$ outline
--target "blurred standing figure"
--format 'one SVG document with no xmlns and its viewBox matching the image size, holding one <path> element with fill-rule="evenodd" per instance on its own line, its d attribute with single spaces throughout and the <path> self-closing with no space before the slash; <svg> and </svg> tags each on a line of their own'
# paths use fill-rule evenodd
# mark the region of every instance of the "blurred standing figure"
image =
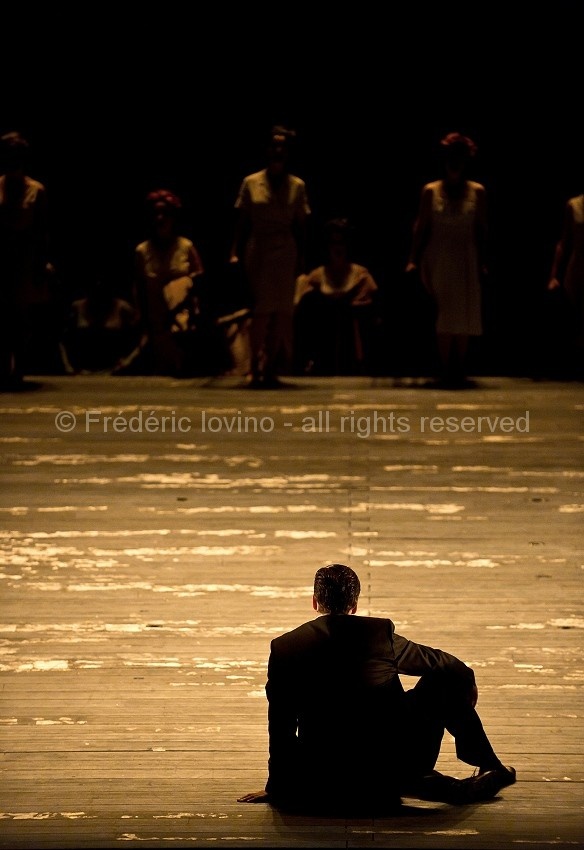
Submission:
<svg viewBox="0 0 584 850">
<path fill-rule="evenodd" d="M 230 260 L 237 263 L 243 250 L 245 271 L 253 298 L 250 334 L 252 357 L 252 377 L 251 386 L 268 388 L 278 386 L 277 370 L 281 364 L 287 371 L 292 361 L 294 296 L 296 279 L 303 270 L 306 220 L 310 212 L 304 180 L 289 173 L 288 166 L 291 142 L 296 133 L 281 126 L 274 126 L 271 132 L 268 149 L 268 160 L 266 168 L 244 177 L 235 205 L 238 215 Z"/>
<path fill-rule="evenodd" d="M 35 326 L 35 312 L 44 310 L 49 300 L 49 283 L 47 201 L 45 185 L 27 175 L 29 163 L 29 145 L 27 140 L 17 132 L 10 132 L 0 138 L 1 175 L 0 180 L 0 383 L 4 389 L 16 388 L 22 381 L 23 356 Z M 44 323 L 48 319 L 45 312 Z"/>
<path fill-rule="evenodd" d="M 147 201 L 151 232 L 149 238 L 137 245 L 135 252 L 136 271 L 134 299 L 139 312 L 142 335 L 138 350 L 149 352 L 151 370 L 157 375 L 182 375 L 189 353 L 181 343 L 181 336 L 185 337 L 192 328 L 193 318 L 197 311 L 197 298 L 193 284 L 195 278 L 203 273 L 203 266 L 196 247 L 191 240 L 178 234 L 178 216 L 182 206 L 181 200 L 172 192 L 165 189 L 158 189 L 148 194 Z M 126 367 L 136 358 L 134 354 L 126 359 Z"/>
<path fill-rule="evenodd" d="M 485 271 L 485 255 L 487 231 L 486 194 L 484 186 L 466 178 L 467 167 L 477 151 L 473 140 L 459 133 L 449 133 L 440 142 L 446 176 L 423 186 L 418 214 L 413 229 L 412 246 L 406 272 L 411 272 L 419 268 L 421 279 L 434 302 L 436 313 L 435 327 L 441 368 L 438 384 L 450 387 L 463 387 L 466 382 L 466 362 L 469 337 L 482 335 L 482 303 L 481 278 Z"/>
<path fill-rule="evenodd" d="M 566 203 L 563 228 L 555 249 L 548 289 L 552 291 L 561 289 L 565 294 L 569 307 L 572 326 L 572 337 L 571 344 L 575 346 L 574 355 L 577 361 L 571 365 L 576 367 L 576 376 L 584 378 L 584 193 L 569 199 Z"/>
</svg>

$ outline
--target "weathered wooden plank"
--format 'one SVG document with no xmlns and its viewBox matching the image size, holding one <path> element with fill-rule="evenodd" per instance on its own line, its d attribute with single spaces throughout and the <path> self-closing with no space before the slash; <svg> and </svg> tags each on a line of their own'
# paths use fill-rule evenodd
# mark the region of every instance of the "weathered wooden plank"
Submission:
<svg viewBox="0 0 584 850">
<path fill-rule="evenodd" d="M 295 393 L 241 393 L 226 382 L 93 378 L 55 379 L 39 394 L 0 397 L 0 448 L 5 485 L 0 494 L 0 632 L 1 848 L 202 845 L 284 847 L 442 847 L 485 848 L 582 846 L 584 800 L 581 515 L 584 510 L 583 388 L 579 385 L 538 384 L 512 379 L 485 379 L 477 390 L 456 394 L 394 387 L 390 381 L 361 379 L 298 380 Z M 418 803 L 397 819 L 358 822 L 281 816 L 267 807 L 237 805 L 235 797 L 264 783 L 267 751 L 265 673 L 270 638 L 311 617 L 310 596 L 314 567 L 334 559 L 356 566 L 363 584 L 361 613 L 393 617 L 399 631 L 421 642 L 451 650 L 476 668 L 480 713 L 497 749 L 518 771 L 519 782 L 490 804 L 461 809 Z M 144 406 L 160 415 L 173 410 L 192 419 L 189 434 L 56 432 L 53 418 L 61 408 L 73 410 L 80 420 L 97 406 L 130 414 Z M 530 414 L 530 433 L 503 435 L 422 431 L 423 416 Z M 275 420 L 270 434 L 200 432 L 201 414 L 234 415 L 239 411 Z M 367 438 L 341 426 L 341 417 L 362 416 L 364 425 L 392 411 L 410 418 L 408 434 L 371 433 Z M 333 428 L 323 433 L 302 433 L 302 417 L 329 410 Z M 446 738 L 438 767 L 455 775 L 468 775 Z"/>
</svg>

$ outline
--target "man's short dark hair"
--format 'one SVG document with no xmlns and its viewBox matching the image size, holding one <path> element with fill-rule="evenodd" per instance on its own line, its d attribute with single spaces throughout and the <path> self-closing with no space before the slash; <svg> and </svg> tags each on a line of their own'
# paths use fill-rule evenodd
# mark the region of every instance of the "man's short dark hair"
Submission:
<svg viewBox="0 0 584 850">
<path fill-rule="evenodd" d="M 314 581 L 314 595 L 320 609 L 324 612 L 332 614 L 347 614 L 357 603 L 360 592 L 360 582 L 358 576 L 350 567 L 340 564 L 330 564 L 317 570 Z"/>
</svg>

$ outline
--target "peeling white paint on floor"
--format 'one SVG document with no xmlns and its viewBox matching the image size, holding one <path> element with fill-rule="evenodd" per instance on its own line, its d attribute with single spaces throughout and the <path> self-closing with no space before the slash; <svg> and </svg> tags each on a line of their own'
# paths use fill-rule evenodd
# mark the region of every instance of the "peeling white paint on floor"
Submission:
<svg viewBox="0 0 584 850">
<path fill-rule="evenodd" d="M 120 476 L 115 478 L 102 476 L 95 476 L 84 478 L 56 478 L 55 484 L 71 485 L 76 484 L 98 484 L 102 486 L 122 483 L 133 484 L 152 489 L 176 488 L 234 490 L 245 488 L 257 488 L 265 490 L 295 490 L 302 493 L 306 489 L 322 492 L 325 484 L 326 490 L 344 488 L 349 482 L 366 480 L 361 476 L 334 476 L 327 474 L 276 476 L 269 478 L 240 478 L 236 479 L 221 477 L 216 473 L 201 475 L 194 473 L 180 473 L 144 473 L 132 476 Z"/>
<path fill-rule="evenodd" d="M 452 514 L 466 510 L 464 505 L 449 503 L 429 503 L 425 504 L 421 503 L 387 503 L 359 502 L 346 507 L 342 507 L 338 510 L 342 513 L 367 513 L 372 510 L 389 511 L 409 511 L 426 512 L 438 514 Z"/>
<path fill-rule="evenodd" d="M 96 819 L 98 815 L 88 815 L 82 812 L 44 812 L 40 813 L 36 812 L 12 812 L 0 813 L 0 819 L 25 820 L 44 820 L 58 818 L 60 817 L 73 820 L 78 819 Z"/>
</svg>

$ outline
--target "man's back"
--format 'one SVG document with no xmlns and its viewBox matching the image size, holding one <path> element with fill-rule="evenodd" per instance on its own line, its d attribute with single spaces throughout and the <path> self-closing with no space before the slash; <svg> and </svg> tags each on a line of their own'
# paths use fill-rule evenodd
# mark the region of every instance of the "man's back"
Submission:
<svg viewBox="0 0 584 850">
<path fill-rule="evenodd" d="M 403 689 L 398 675 L 393 642 L 394 630 L 391 620 L 347 615 L 321 616 L 272 641 L 266 690 L 269 702 L 270 748 L 270 780 L 272 787 L 287 786 L 292 779 L 295 787 L 317 786 L 329 790 L 336 801 L 341 794 L 345 804 L 359 796 L 371 802 L 373 789 L 386 801 L 393 796 L 392 763 L 396 762 Z"/>
</svg>

